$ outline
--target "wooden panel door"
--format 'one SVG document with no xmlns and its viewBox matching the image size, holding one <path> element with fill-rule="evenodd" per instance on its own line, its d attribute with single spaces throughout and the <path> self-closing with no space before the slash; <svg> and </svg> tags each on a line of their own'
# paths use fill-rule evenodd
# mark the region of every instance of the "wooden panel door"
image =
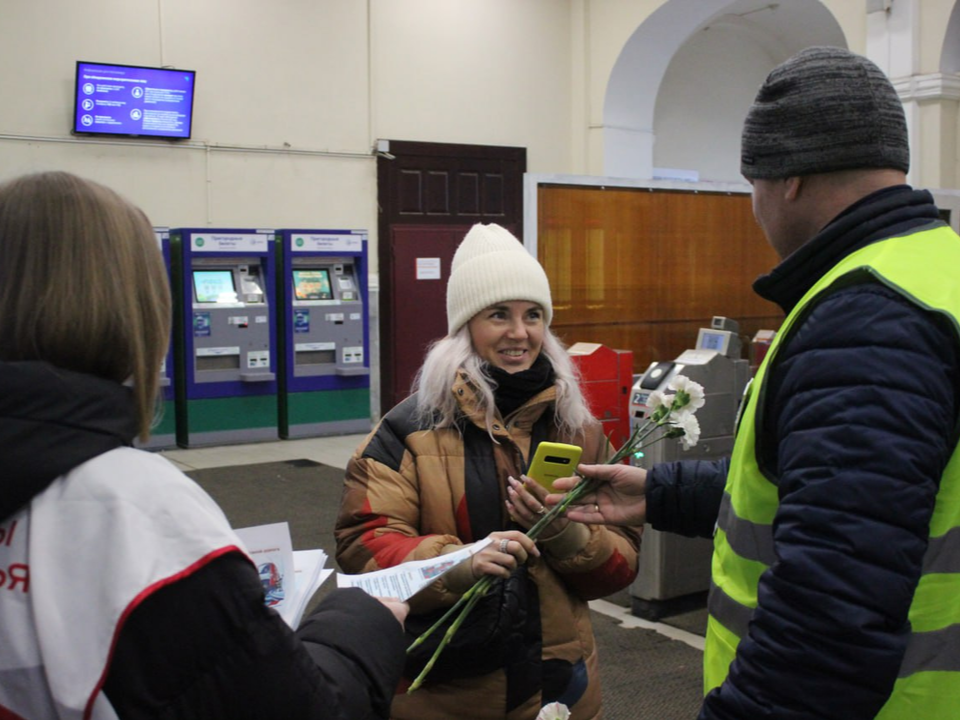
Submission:
<svg viewBox="0 0 960 720">
<path fill-rule="evenodd" d="M 652 361 L 671 360 L 694 345 L 699 327 L 707 327 L 714 314 L 738 321 L 745 350 L 758 329 L 778 329 L 784 317 L 779 308 L 752 293 L 753 280 L 779 262 L 753 218 L 750 195 L 738 193 L 557 185 L 543 185 L 538 190 L 538 255 L 550 280 L 554 303 L 553 331 L 566 343 L 593 342 L 634 352 L 634 372 L 642 373 Z"/>
<path fill-rule="evenodd" d="M 461 240 L 473 224 L 496 222 L 522 237 L 522 179 L 527 165 L 525 148 L 390 141 L 389 157 L 381 154 L 378 160 L 379 231 L 381 414 L 408 396 L 410 387 L 430 342 L 446 335 L 445 289 L 452 257 Z M 431 269 L 439 259 L 439 277 L 431 277 Z"/>
</svg>

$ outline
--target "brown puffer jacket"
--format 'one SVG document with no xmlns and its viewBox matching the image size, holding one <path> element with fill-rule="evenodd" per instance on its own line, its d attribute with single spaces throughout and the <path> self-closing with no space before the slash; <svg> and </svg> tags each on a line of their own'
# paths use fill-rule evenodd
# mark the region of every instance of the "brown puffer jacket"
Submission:
<svg viewBox="0 0 960 720">
<path fill-rule="evenodd" d="M 555 388 L 545 389 L 503 420 L 497 415 L 493 429 L 498 444 L 492 443 L 476 406 L 474 386 L 461 374 L 454 386 L 465 418 L 461 428 L 434 430 L 417 425 L 415 397 L 409 398 L 388 413 L 358 449 L 348 465 L 336 531 L 337 559 L 344 572 L 359 573 L 435 557 L 455 546 L 471 543 L 496 530 L 514 529 L 505 509 L 507 477 L 520 477 L 540 440 L 570 442 L 583 448 L 582 463 L 604 462 L 612 453 L 597 421 L 576 438 L 560 437 L 553 419 Z M 601 706 L 598 660 L 587 601 L 611 594 L 631 584 L 636 574 L 640 537 L 631 530 L 589 525 L 585 545 L 574 555 L 560 559 L 551 556 L 550 540 L 540 542 L 543 557 L 531 559 L 527 567 L 539 597 L 539 632 L 532 649 L 543 648 L 519 674 L 509 667 L 480 676 L 426 684 L 410 695 L 403 693 L 412 678 L 401 683 L 390 713 L 395 720 L 447 720 L 454 718 L 533 720 L 544 701 L 563 700 L 563 687 L 580 698 L 570 704 L 574 720 L 598 718 Z M 460 596 L 446 587 L 442 578 L 416 596 L 411 603 L 413 614 L 451 605 Z"/>
</svg>

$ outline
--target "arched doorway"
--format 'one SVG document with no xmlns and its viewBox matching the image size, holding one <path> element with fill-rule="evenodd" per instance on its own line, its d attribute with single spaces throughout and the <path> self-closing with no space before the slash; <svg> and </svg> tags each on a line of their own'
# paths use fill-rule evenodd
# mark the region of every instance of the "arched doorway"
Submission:
<svg viewBox="0 0 960 720">
<path fill-rule="evenodd" d="M 700 180 L 739 181 L 739 132 L 745 112 L 769 70 L 799 50 L 810 45 L 848 46 L 842 30 L 830 11 L 817 0 L 793 0 L 779 3 L 756 0 L 705 0 L 695 3 L 668 1 L 643 22 L 627 41 L 610 75 L 604 106 L 604 176 L 653 179 L 654 168 L 692 171 Z"/>
<path fill-rule="evenodd" d="M 940 60 L 940 73 L 960 73 L 960 5 L 954 5 L 946 30 Z"/>
</svg>

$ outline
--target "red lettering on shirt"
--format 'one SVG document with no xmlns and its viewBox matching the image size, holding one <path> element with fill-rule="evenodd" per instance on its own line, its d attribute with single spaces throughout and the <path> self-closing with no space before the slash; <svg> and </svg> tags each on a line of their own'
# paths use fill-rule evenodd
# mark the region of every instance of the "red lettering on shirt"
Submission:
<svg viewBox="0 0 960 720">
<path fill-rule="evenodd" d="M 15 519 L 8 528 L 0 527 L 0 543 L 9 547 L 11 546 L 15 530 L 18 522 Z"/>
<path fill-rule="evenodd" d="M 12 591 L 16 590 L 18 585 L 21 585 L 21 591 L 25 593 L 29 592 L 29 565 L 21 563 L 14 563 L 4 570 L 0 567 L 0 589 L 4 589 Z"/>
<path fill-rule="evenodd" d="M 26 594 L 29 590 L 29 566 L 21 563 L 17 563 L 10 566 L 8 570 L 8 574 L 10 578 L 9 590 L 15 590 L 18 584 L 22 584 L 22 591 Z"/>
</svg>

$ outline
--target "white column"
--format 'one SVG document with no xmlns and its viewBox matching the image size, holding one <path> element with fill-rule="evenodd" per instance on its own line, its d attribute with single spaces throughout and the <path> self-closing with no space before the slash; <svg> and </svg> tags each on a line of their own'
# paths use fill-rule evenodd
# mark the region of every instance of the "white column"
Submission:
<svg viewBox="0 0 960 720">
<path fill-rule="evenodd" d="M 911 166 L 907 181 L 912 184 L 940 186 L 947 177 L 952 182 L 954 172 L 952 159 L 956 145 L 955 140 L 942 128 L 942 120 L 955 116 L 959 84 L 956 77 L 939 73 L 922 75 L 920 49 L 921 5 L 919 0 L 867 0 L 867 31 L 866 54 L 890 77 L 904 106 L 911 154 Z M 949 168 L 944 165 L 945 153 L 950 153 Z"/>
</svg>

